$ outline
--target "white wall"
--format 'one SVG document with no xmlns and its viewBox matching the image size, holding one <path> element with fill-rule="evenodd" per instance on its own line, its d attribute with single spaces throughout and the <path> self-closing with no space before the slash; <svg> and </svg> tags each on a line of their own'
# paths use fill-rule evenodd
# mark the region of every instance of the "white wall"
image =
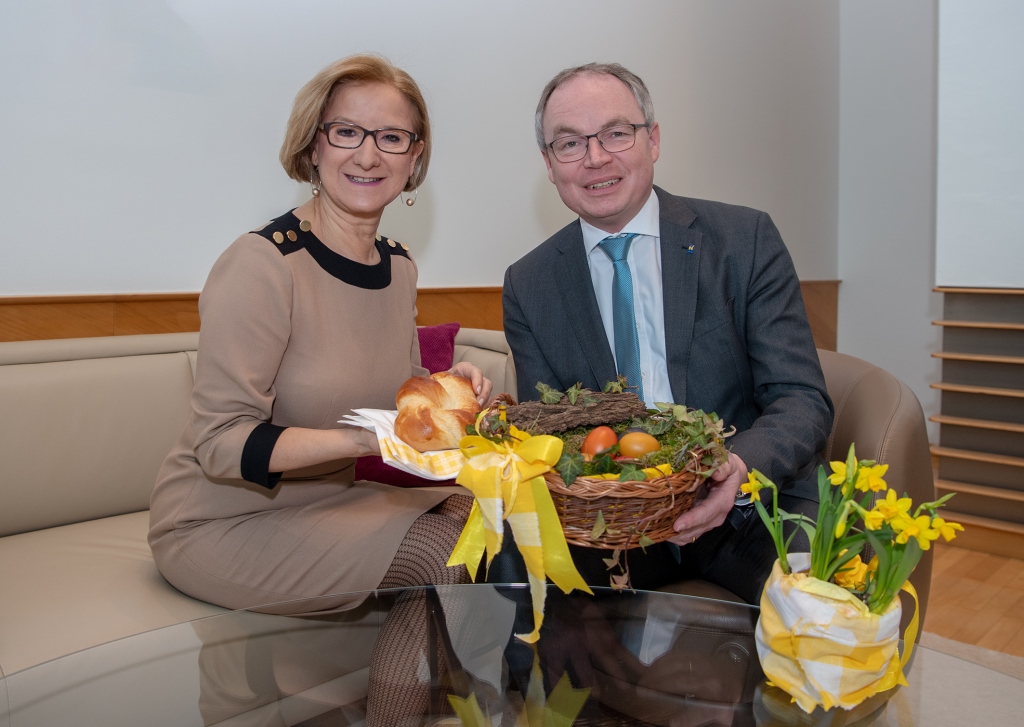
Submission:
<svg viewBox="0 0 1024 727">
<path fill-rule="evenodd" d="M 839 274 L 840 280 L 838 350 L 878 364 L 909 384 L 922 402 L 927 416 L 938 412 L 938 394 L 928 384 L 940 380 L 940 365 L 929 355 L 940 349 L 941 333 L 929 322 L 941 317 L 941 299 L 932 291 L 934 258 L 935 174 L 936 0 L 859 0 L 841 3 L 839 194 Z"/>
<path fill-rule="evenodd" d="M 380 51 L 418 78 L 431 104 L 436 132 L 435 161 L 415 207 L 389 209 L 381 230 L 411 244 L 425 286 L 500 284 L 505 267 L 572 217 L 560 204 L 533 142 L 532 115 L 540 89 L 562 67 L 595 60 L 619 60 L 649 81 L 664 133 L 656 181 L 675 192 L 756 206 L 772 213 L 793 253 L 800 276 L 809 279 L 836 277 L 839 98 L 839 4 L 814 0 L 668 0 L 484 3 L 467 0 L 393 0 L 387 4 L 307 0 L 26 0 L 0 3 L 0 215 L 3 220 L 0 296 L 199 290 L 215 257 L 237 235 L 303 201 L 308 190 L 286 179 L 276 160 L 292 96 L 318 69 L 336 58 L 358 51 Z"/>
<path fill-rule="evenodd" d="M 974 287 L 1024 287 L 1024 247 L 1021 243 L 1020 215 L 1024 205 L 1024 46 L 1020 40 L 1024 24 L 1024 4 L 1011 0 L 941 0 L 939 13 L 938 94 L 936 277 L 938 285 Z"/>
</svg>

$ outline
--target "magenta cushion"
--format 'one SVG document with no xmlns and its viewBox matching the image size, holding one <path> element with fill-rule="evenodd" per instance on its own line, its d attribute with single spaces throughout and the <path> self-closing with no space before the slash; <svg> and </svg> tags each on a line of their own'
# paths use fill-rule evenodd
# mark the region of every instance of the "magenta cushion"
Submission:
<svg viewBox="0 0 1024 727">
<path fill-rule="evenodd" d="M 448 370 L 453 366 L 454 348 L 454 339 L 460 328 L 460 323 L 455 322 L 417 328 L 422 364 L 431 374 Z M 379 456 L 359 458 L 356 463 L 355 476 L 356 480 L 368 480 L 400 487 L 422 487 L 441 486 L 454 484 L 454 480 L 436 481 L 428 480 L 409 474 L 385 464 Z"/>
<path fill-rule="evenodd" d="M 422 365 L 432 374 L 449 370 L 453 364 L 455 338 L 460 328 L 460 324 L 456 322 L 455 322 L 417 328 Z"/>
</svg>

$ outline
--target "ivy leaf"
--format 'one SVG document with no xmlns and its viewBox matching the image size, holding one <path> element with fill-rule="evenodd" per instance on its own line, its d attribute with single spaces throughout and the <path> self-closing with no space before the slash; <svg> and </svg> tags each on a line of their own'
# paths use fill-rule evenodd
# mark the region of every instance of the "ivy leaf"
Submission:
<svg viewBox="0 0 1024 727">
<path fill-rule="evenodd" d="M 602 561 L 606 566 L 606 570 L 610 570 L 614 568 L 619 565 L 617 559 L 613 558 L 603 558 Z"/>
<path fill-rule="evenodd" d="M 623 393 L 626 382 L 625 377 L 619 375 L 616 380 L 606 382 L 603 388 L 603 393 Z"/>
<path fill-rule="evenodd" d="M 652 419 L 645 427 L 648 433 L 656 437 L 669 431 L 673 425 L 672 421 L 665 419 Z"/>
<path fill-rule="evenodd" d="M 541 401 L 546 404 L 555 404 L 559 402 L 563 396 L 562 392 L 556 390 L 542 382 L 537 382 L 536 389 L 541 393 Z"/>
<path fill-rule="evenodd" d="M 566 391 L 566 396 L 568 399 L 570 404 L 575 406 L 579 397 L 582 392 L 582 382 L 578 382 Z"/>
<path fill-rule="evenodd" d="M 612 575 L 610 586 L 612 590 L 619 591 L 629 589 L 628 574 Z"/>
<path fill-rule="evenodd" d="M 607 528 L 602 511 L 599 511 L 591 533 L 591 539 L 595 541 L 599 539 L 602 534 L 604 534 Z"/>
<path fill-rule="evenodd" d="M 582 402 L 584 406 L 588 406 L 596 404 L 600 401 L 589 389 L 584 389 L 582 392 Z"/>
<path fill-rule="evenodd" d="M 591 462 L 593 470 L 596 474 L 606 474 L 611 472 L 615 469 L 616 464 L 612 458 L 611 454 L 618 451 L 617 445 L 597 455 Z"/>
<path fill-rule="evenodd" d="M 622 464 L 622 470 L 618 479 L 623 482 L 630 481 L 642 481 L 648 478 L 641 468 L 634 464 L 630 463 Z"/>
<path fill-rule="evenodd" d="M 578 453 L 563 453 L 556 465 L 556 469 L 568 488 L 582 472 L 584 465 L 584 459 L 582 454 Z"/>
<path fill-rule="evenodd" d="M 655 544 L 655 542 L 645 534 L 641 534 L 638 543 L 641 548 L 646 552 L 645 548 Z"/>
</svg>

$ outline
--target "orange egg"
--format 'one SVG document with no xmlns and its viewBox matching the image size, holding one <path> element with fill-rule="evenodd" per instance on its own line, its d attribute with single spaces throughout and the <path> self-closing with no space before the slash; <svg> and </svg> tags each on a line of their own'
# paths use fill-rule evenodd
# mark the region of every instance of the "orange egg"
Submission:
<svg viewBox="0 0 1024 727">
<path fill-rule="evenodd" d="M 645 432 L 631 432 L 624 435 L 619 442 L 620 447 L 620 451 L 624 456 L 637 459 L 650 452 L 656 451 L 660 449 L 661 445 L 656 438 Z"/>
<path fill-rule="evenodd" d="M 608 426 L 599 426 L 592 430 L 585 438 L 581 446 L 581 452 L 585 455 L 595 455 L 611 448 L 618 442 L 618 438 L 614 431 Z"/>
</svg>

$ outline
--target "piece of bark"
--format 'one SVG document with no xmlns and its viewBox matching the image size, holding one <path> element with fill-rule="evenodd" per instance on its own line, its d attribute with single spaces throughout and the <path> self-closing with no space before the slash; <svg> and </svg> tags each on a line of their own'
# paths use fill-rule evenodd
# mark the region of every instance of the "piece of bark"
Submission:
<svg viewBox="0 0 1024 727">
<path fill-rule="evenodd" d="M 583 405 L 581 397 L 574 406 L 565 396 L 556 404 L 546 404 L 539 401 L 530 401 L 506 408 L 507 421 L 518 428 L 533 434 L 551 434 L 582 426 L 593 426 L 619 423 L 635 417 L 644 417 L 647 413 L 646 405 L 633 392 L 613 393 L 588 392 L 589 396 L 595 399 L 595 403 Z"/>
</svg>

